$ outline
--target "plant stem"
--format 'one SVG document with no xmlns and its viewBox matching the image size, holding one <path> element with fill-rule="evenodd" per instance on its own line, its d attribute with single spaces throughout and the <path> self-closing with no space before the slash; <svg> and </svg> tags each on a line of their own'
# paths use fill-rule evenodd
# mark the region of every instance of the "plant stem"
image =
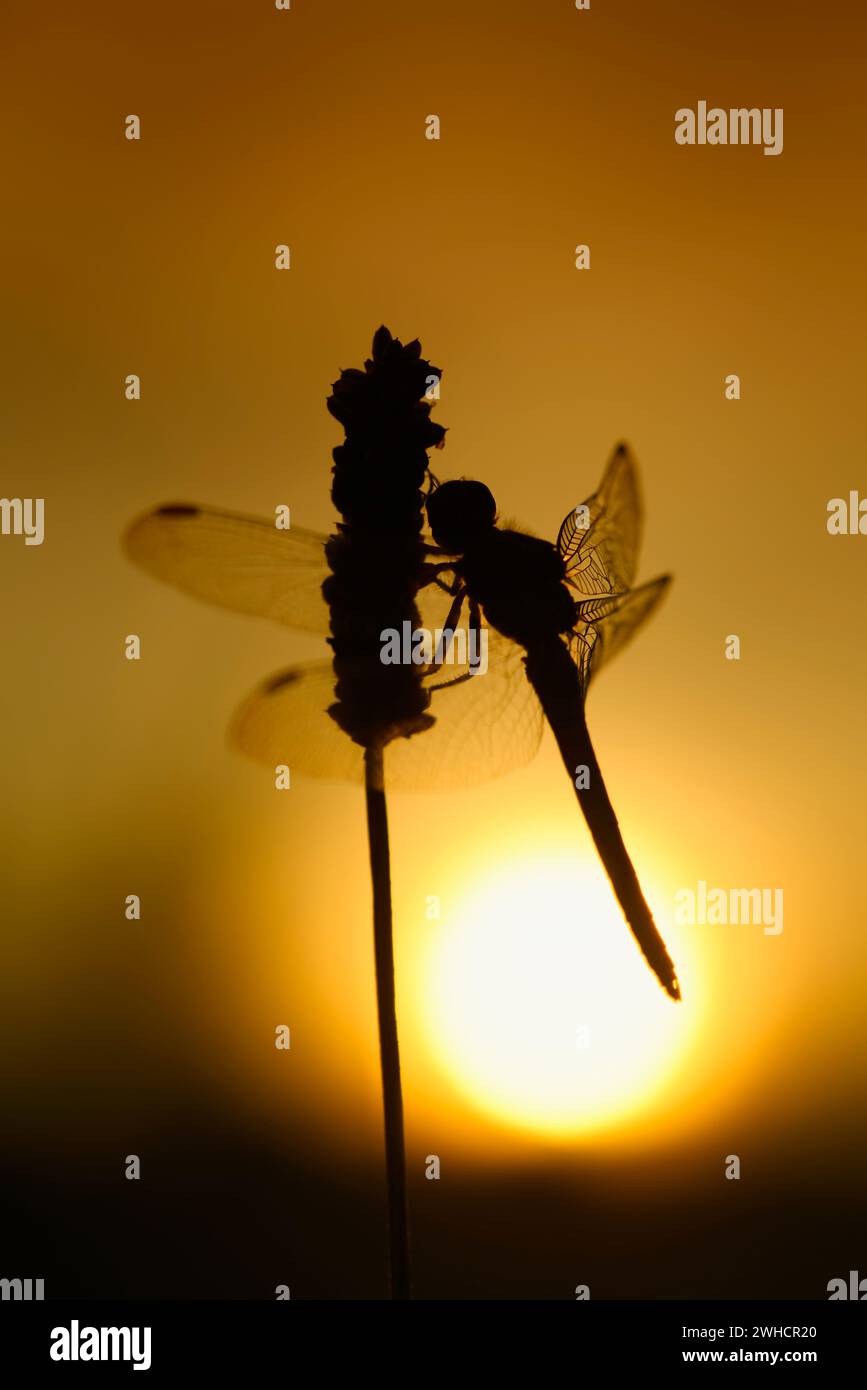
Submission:
<svg viewBox="0 0 867 1390">
<path fill-rule="evenodd" d="M 374 950 L 384 1117 L 387 1190 L 388 1196 L 389 1280 L 390 1295 L 393 1300 L 408 1300 L 410 1296 L 410 1277 L 403 1111 L 395 998 L 389 843 L 383 769 L 382 746 L 365 749 L 365 782 L 374 914 Z"/>
<path fill-rule="evenodd" d="M 630 928 L 649 965 L 670 997 L 679 1001 L 681 995 L 674 965 L 654 921 L 623 839 L 590 738 L 584 714 L 584 695 L 577 668 L 563 642 L 556 638 L 527 653 L 526 665 L 527 675 L 537 694 L 550 724 L 598 852 Z M 580 789 L 573 780 L 579 766 L 585 766 L 589 774 L 589 786 Z"/>
</svg>

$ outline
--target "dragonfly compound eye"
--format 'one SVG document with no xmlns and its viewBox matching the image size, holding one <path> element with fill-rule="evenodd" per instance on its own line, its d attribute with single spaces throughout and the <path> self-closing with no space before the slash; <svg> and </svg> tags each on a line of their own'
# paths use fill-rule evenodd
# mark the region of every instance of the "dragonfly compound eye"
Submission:
<svg viewBox="0 0 867 1390">
<path fill-rule="evenodd" d="M 497 511 L 494 497 L 483 483 L 471 479 L 444 482 L 430 494 L 426 505 L 428 520 L 436 545 L 455 555 L 463 552 L 472 541 L 495 524 Z"/>
</svg>

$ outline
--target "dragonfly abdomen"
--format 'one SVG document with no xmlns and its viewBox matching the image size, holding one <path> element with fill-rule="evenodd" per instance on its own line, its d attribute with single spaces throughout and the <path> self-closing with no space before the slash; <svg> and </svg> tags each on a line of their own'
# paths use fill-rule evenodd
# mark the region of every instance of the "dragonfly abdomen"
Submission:
<svg viewBox="0 0 867 1390">
<path fill-rule="evenodd" d="M 527 649 L 526 670 L 553 732 L 595 844 L 627 921 L 642 952 L 668 994 L 675 999 L 681 998 L 675 968 L 654 921 L 623 839 L 590 737 L 585 718 L 584 694 L 579 671 L 563 641 L 556 637 L 531 644 Z"/>
</svg>

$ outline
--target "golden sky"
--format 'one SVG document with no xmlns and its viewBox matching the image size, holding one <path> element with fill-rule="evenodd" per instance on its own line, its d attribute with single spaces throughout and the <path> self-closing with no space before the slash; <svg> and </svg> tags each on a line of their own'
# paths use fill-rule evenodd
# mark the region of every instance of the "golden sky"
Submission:
<svg viewBox="0 0 867 1390">
<path fill-rule="evenodd" d="M 190 1088 L 266 1133 L 302 1115 L 307 1145 L 378 1153 L 380 1126 L 363 798 L 359 789 L 297 779 L 286 796 L 224 746 L 230 712 L 263 675 L 325 650 L 317 640 L 207 608 L 152 582 L 125 562 L 118 538 L 131 516 L 160 501 L 186 499 L 264 515 L 286 502 L 297 524 L 328 530 L 330 451 L 342 438 L 324 403 L 339 368 L 361 365 L 379 323 L 422 347 L 445 374 L 435 418 L 449 430 L 436 475 L 483 477 L 506 517 L 552 540 L 565 512 L 593 491 L 613 444 L 628 439 L 641 467 L 648 516 L 639 579 L 671 570 L 673 591 L 644 634 L 593 686 L 589 722 L 625 836 L 681 972 L 685 1002 L 675 1011 L 638 959 L 623 959 L 623 994 L 598 932 L 621 928 L 551 738 L 528 769 L 467 793 L 392 798 L 398 988 L 411 1164 L 440 1149 L 482 1168 L 570 1163 L 577 1152 L 628 1164 L 661 1153 L 699 1173 L 737 1151 L 772 1167 L 809 1148 L 845 1186 L 864 1163 L 852 1108 L 863 1094 L 864 912 L 859 876 L 867 763 L 863 538 L 827 535 L 827 500 L 864 488 L 863 116 L 857 94 L 865 18 L 854 6 L 798 4 L 557 4 L 296 0 L 287 14 L 265 4 L 12 6 L 4 171 L 14 208 L 7 224 L 3 495 L 46 498 L 45 544 L 0 537 L 4 590 L 3 837 L 8 856 L 4 1026 L 16 1095 L 10 1126 L 24 1146 L 43 1143 L 70 1110 L 66 1141 L 166 1122 L 167 1090 Z M 546 1004 L 544 974 L 512 1001 L 515 1021 L 565 1004 L 560 972 L 574 968 L 579 999 L 603 994 L 625 1059 L 615 1081 L 627 1099 L 592 1112 L 507 1073 L 500 1098 L 485 1063 L 485 1039 L 446 1035 L 441 992 L 458 999 L 482 940 L 497 979 L 496 924 L 504 875 L 515 872 L 571 909 L 571 874 L 588 902 L 577 947 L 557 932 L 542 943 L 556 992 Z M 784 152 L 675 145 L 674 111 L 698 103 L 785 109 Z M 675 926 L 674 893 L 698 882 L 784 888 L 786 928 Z M 503 951 L 522 951 L 521 924 L 504 915 Z M 273 1026 L 292 1024 L 292 1056 L 274 1055 Z M 142 924 L 123 922 L 123 897 L 142 894 Z M 141 634 L 142 662 L 124 660 L 123 638 Z M 291 245 L 292 270 L 274 270 L 274 245 Z M 124 400 L 123 379 L 141 374 L 142 401 Z M 126 114 L 141 116 L 141 141 L 123 139 Z M 575 244 L 591 246 L 591 269 L 574 269 Z M 724 399 L 726 374 L 740 375 L 741 400 Z M 741 636 L 740 662 L 723 657 L 730 633 Z M 428 114 L 441 117 L 441 140 L 424 139 Z M 60 1052 L 45 1048 L 46 1026 L 65 1040 Z M 426 919 L 428 896 L 440 897 L 441 920 Z"/>
</svg>

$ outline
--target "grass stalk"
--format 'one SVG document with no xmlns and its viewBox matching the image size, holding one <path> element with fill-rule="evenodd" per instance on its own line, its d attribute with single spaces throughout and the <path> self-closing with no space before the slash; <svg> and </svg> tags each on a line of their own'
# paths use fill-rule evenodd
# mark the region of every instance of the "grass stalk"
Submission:
<svg viewBox="0 0 867 1390">
<path fill-rule="evenodd" d="M 389 843 L 382 746 L 365 749 L 365 781 L 368 831 L 373 897 L 375 971 L 383 1100 L 387 1191 L 390 1297 L 394 1300 L 410 1300 L 410 1270 L 403 1109 L 396 1011 Z"/>
</svg>

